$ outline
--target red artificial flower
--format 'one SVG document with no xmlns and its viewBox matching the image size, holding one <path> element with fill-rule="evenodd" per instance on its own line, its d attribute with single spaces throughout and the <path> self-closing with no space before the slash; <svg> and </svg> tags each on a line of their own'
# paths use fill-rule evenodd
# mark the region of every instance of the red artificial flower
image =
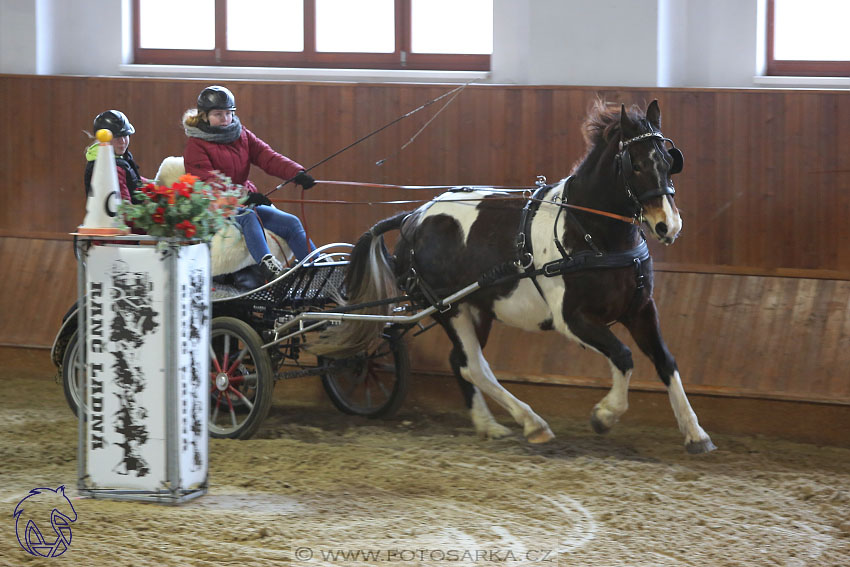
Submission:
<svg viewBox="0 0 850 567">
<path fill-rule="evenodd" d="M 195 226 L 189 220 L 184 220 L 177 224 L 176 227 L 178 230 L 182 230 L 187 238 L 190 238 L 196 234 L 197 230 Z"/>
<path fill-rule="evenodd" d="M 164 224 L 164 217 L 165 209 L 162 207 L 158 207 L 151 217 L 154 223 L 159 224 Z"/>
<path fill-rule="evenodd" d="M 165 197 L 169 204 L 174 204 L 174 192 L 170 187 L 160 186 L 155 189 L 156 196 L 161 197 Z"/>
<path fill-rule="evenodd" d="M 191 187 L 183 183 L 176 183 L 171 187 L 176 190 L 178 194 L 186 198 L 191 198 L 192 191 Z"/>
</svg>

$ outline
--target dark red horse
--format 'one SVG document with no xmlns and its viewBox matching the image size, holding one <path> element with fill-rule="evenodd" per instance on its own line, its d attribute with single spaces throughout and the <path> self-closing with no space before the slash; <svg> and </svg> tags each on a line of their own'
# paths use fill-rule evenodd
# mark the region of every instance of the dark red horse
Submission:
<svg viewBox="0 0 850 567">
<path fill-rule="evenodd" d="M 639 348 L 652 360 L 665 386 L 687 450 L 695 454 L 715 449 L 687 400 L 675 361 L 661 336 L 655 302 L 652 297 L 653 267 L 640 225 L 662 243 L 672 244 L 683 226 L 675 201 L 672 175 L 682 170 L 683 155 L 661 132 L 661 115 L 655 100 L 643 111 L 599 102 L 593 107 L 583 126 L 588 151 L 569 177 L 553 185 L 540 187 L 529 200 L 500 190 L 458 190 L 445 193 L 419 209 L 381 221 L 360 238 L 353 251 L 347 276 L 348 304 L 359 304 L 397 296 L 401 290 L 421 305 L 435 305 L 440 309 L 433 315 L 454 344 L 450 359 L 479 434 L 491 439 L 509 434 L 509 430 L 495 421 L 481 393 L 486 394 L 508 410 L 533 444 L 554 438 L 546 422 L 499 384 L 482 353 L 494 320 L 528 330 L 554 330 L 605 356 L 611 365 L 613 384 L 610 392 L 592 409 L 591 422 L 597 433 L 609 430 L 626 410 L 629 380 L 633 369 L 632 352 L 609 329 L 616 322 L 627 327 Z M 324 336 L 322 350 L 339 352 L 366 349 L 384 324 L 346 319 Z M 443 305 L 442 299 L 476 281 L 483 286 L 452 305 Z M 402 234 L 393 256 L 387 255 L 382 234 L 398 229 Z"/>
</svg>

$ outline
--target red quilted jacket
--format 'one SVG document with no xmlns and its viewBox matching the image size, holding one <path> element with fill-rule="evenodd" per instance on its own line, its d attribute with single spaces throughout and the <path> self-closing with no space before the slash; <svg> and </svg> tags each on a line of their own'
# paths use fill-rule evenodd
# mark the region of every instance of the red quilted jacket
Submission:
<svg viewBox="0 0 850 567">
<path fill-rule="evenodd" d="M 294 177 L 297 173 L 305 168 L 298 163 L 276 152 L 267 144 L 243 126 L 240 137 L 231 143 L 220 143 L 205 141 L 199 138 L 189 137 L 183 154 L 186 172 L 197 176 L 206 181 L 215 179 L 214 171 L 219 171 L 230 178 L 234 183 L 242 185 L 249 191 L 257 191 L 256 187 L 248 178 L 251 164 L 256 165 L 269 174 L 285 180 Z"/>
</svg>

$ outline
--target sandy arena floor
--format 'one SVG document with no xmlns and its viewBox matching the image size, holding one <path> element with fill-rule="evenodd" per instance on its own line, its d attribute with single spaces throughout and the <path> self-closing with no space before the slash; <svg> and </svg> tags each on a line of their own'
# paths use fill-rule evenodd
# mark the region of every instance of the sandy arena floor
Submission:
<svg viewBox="0 0 850 567">
<path fill-rule="evenodd" d="M 6 393 L 0 400 L 0 505 L 7 520 L 1 524 L 0 565 L 148 566 L 361 565 L 759 566 L 850 566 L 850 450 L 762 438 L 712 434 L 719 451 L 698 457 L 686 455 L 676 428 L 622 424 L 605 437 L 593 434 L 587 421 L 546 415 L 557 438 L 547 445 L 531 446 L 518 435 L 497 441 L 480 442 L 464 414 L 424 412 L 406 403 L 395 421 L 371 421 L 344 416 L 327 406 L 309 407 L 284 403 L 287 384 L 277 384 L 275 406 L 256 440 L 211 442 L 210 494 L 177 507 L 76 498 L 76 422 L 52 373 L 45 351 L 24 351 L 31 364 L 26 371 L 4 375 Z M 78 515 L 70 549 L 59 559 L 32 558 L 18 546 L 12 511 L 31 488 L 66 485 Z"/>
</svg>

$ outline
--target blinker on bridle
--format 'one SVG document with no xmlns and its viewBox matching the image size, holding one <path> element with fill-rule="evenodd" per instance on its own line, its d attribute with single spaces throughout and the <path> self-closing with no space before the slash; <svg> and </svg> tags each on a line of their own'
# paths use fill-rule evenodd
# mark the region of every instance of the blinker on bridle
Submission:
<svg viewBox="0 0 850 567">
<path fill-rule="evenodd" d="M 682 172 L 684 159 L 682 152 L 677 148 L 672 140 L 663 136 L 660 132 L 652 131 L 619 142 L 619 152 L 617 158 L 623 178 L 625 188 L 630 198 L 638 205 L 640 212 L 642 212 L 644 203 L 653 198 L 668 195 L 675 195 L 675 189 L 670 185 L 637 196 L 631 188 L 629 182 L 633 169 L 628 148 L 631 144 L 652 138 L 658 139 L 672 146 L 666 149 L 673 161 L 669 171 L 671 176 Z"/>
</svg>

